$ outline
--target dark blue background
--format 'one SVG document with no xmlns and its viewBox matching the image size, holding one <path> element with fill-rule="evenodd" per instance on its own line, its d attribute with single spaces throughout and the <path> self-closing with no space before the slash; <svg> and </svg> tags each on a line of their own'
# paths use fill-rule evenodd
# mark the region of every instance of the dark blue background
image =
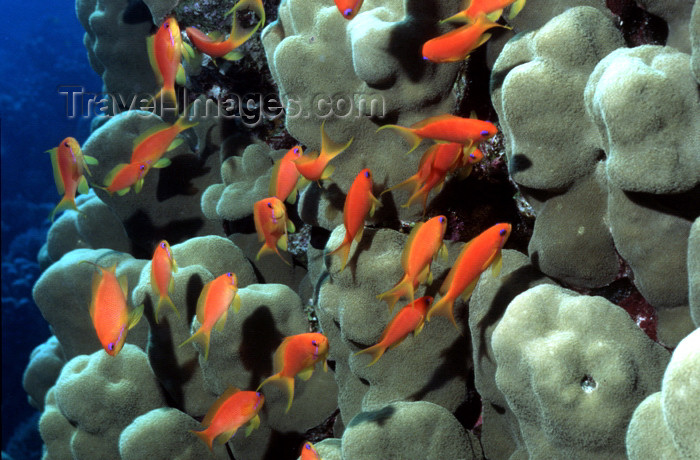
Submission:
<svg viewBox="0 0 700 460">
<path fill-rule="evenodd" d="M 31 288 L 40 273 L 35 257 L 45 238 L 49 223 L 46 216 L 60 199 L 54 184 L 49 156 L 43 152 L 57 145 L 65 137 L 74 136 L 82 143 L 89 133 L 89 119 L 70 119 L 66 117 L 65 97 L 57 93 L 58 85 L 80 85 L 91 91 L 101 90 L 100 77 L 90 68 L 82 41 L 84 30 L 77 19 L 73 2 L 32 2 L 24 1 L 3 7 L 0 40 L 0 112 L 2 231 L 2 447 L 17 460 L 40 458 L 41 442 L 36 433 L 36 412 L 29 405 L 21 384 L 21 378 L 31 350 L 50 336 L 48 325 L 31 299 Z"/>
</svg>

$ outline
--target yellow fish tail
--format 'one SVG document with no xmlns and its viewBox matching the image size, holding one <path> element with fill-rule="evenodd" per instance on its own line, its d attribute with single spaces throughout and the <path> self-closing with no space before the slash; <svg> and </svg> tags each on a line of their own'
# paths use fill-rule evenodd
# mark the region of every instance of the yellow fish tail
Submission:
<svg viewBox="0 0 700 460">
<path fill-rule="evenodd" d="M 214 436 L 213 436 L 209 433 L 209 429 L 208 428 L 202 431 L 196 431 L 190 430 L 190 432 L 196 435 L 207 445 L 211 452 L 212 450 L 213 452 L 213 444 Z"/>
<path fill-rule="evenodd" d="M 49 215 L 49 219 L 53 222 L 56 214 L 60 213 L 60 212 L 68 210 L 72 210 L 80 212 L 77 207 L 74 198 L 66 195 L 60 201 L 57 205 L 51 212 Z"/>
<path fill-rule="evenodd" d="M 426 321 L 430 321 L 432 316 L 434 315 L 447 317 L 458 330 L 459 330 L 458 326 L 455 320 L 453 312 L 454 306 L 454 299 L 444 296 L 432 306 L 426 315 Z"/>
<path fill-rule="evenodd" d="M 208 356 L 210 342 L 211 330 L 209 329 L 204 329 L 200 327 L 192 336 L 179 345 L 179 348 L 190 342 L 195 342 L 204 348 L 204 359 L 207 360 Z"/>
<path fill-rule="evenodd" d="M 261 387 L 268 383 L 272 383 L 280 387 L 283 391 L 287 393 L 288 397 L 288 403 L 285 412 L 286 413 L 289 411 L 292 405 L 294 394 L 294 378 L 290 377 L 282 376 L 280 372 L 264 380 L 258 387 L 256 391 L 259 391 Z"/>
<path fill-rule="evenodd" d="M 335 254 L 339 254 L 341 258 L 341 272 L 343 271 L 347 263 L 352 242 L 352 239 L 348 239 L 346 236 L 342 243 L 334 250 L 327 255 L 331 256 Z"/>
<path fill-rule="evenodd" d="M 387 348 L 380 343 L 375 345 L 359 351 L 354 354 L 354 356 L 365 353 L 369 354 L 372 358 L 371 362 L 367 364 L 366 368 L 367 367 L 371 366 L 377 362 L 384 353 Z"/>
<path fill-rule="evenodd" d="M 408 128 L 397 125 L 388 124 L 380 127 L 376 132 L 386 129 L 393 129 L 400 135 L 408 142 L 412 145 L 411 149 L 406 154 L 410 153 L 417 148 L 420 143 L 421 143 L 422 139 L 418 134 L 416 134 L 412 128 Z"/>
<path fill-rule="evenodd" d="M 179 312 L 167 293 L 165 296 L 160 296 L 155 310 L 155 319 L 157 324 L 159 321 L 159 316 L 160 310 L 162 306 L 167 306 L 171 308 L 175 311 L 176 315 L 180 318 Z"/>
<path fill-rule="evenodd" d="M 396 284 L 393 288 L 376 296 L 378 299 L 387 302 L 389 307 L 389 311 L 391 312 L 398 301 L 401 297 L 409 296 L 412 303 L 414 300 L 414 290 L 412 281 L 405 275 L 400 282 Z"/>
</svg>

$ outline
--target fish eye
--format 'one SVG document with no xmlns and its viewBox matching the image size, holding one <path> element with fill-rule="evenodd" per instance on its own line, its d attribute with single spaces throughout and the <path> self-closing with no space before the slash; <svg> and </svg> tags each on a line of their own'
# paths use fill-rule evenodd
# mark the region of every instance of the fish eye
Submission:
<svg viewBox="0 0 700 460">
<path fill-rule="evenodd" d="M 482 135 L 480 136 L 486 136 L 490 133 L 486 130 L 482 130 L 480 134 Z"/>
<path fill-rule="evenodd" d="M 317 347 L 318 346 L 318 342 L 316 340 L 312 340 L 312 342 L 311 342 L 313 346 Z"/>
<path fill-rule="evenodd" d="M 65 142 L 64 145 L 66 147 L 70 147 L 69 142 Z"/>
<path fill-rule="evenodd" d="M 165 249 L 166 246 L 164 242 L 161 242 L 160 247 L 164 249 Z"/>
<path fill-rule="evenodd" d="M 345 10 L 343 14 L 347 17 L 351 15 L 352 13 L 352 9 L 349 8 Z"/>
<path fill-rule="evenodd" d="M 143 171 L 145 169 L 145 165 L 141 164 L 139 167 L 139 170 Z"/>
<path fill-rule="evenodd" d="M 169 28 L 170 26 L 169 27 L 169 23 L 167 20 L 164 24 L 165 29 L 166 28 Z"/>
<path fill-rule="evenodd" d="M 297 154 L 299 153 L 299 148 L 297 147 L 295 147 L 293 151 L 296 155 Z"/>
<path fill-rule="evenodd" d="M 429 58 L 425 56 L 423 56 L 423 60 L 429 60 Z"/>
<path fill-rule="evenodd" d="M 108 344 L 108 349 L 109 351 L 113 351 L 114 350 L 114 346 L 115 344 L 113 342 Z"/>
<path fill-rule="evenodd" d="M 271 202 L 267 202 L 267 207 L 272 209 L 272 207 L 273 207 Z"/>
<path fill-rule="evenodd" d="M 505 229 L 501 229 L 499 232 L 500 237 L 501 236 L 505 236 L 506 232 L 506 230 Z"/>
<path fill-rule="evenodd" d="M 232 273 L 230 272 L 228 272 L 227 275 L 227 277 L 231 278 L 232 277 Z"/>
<path fill-rule="evenodd" d="M 259 392 L 256 392 L 256 396 L 260 397 L 263 395 Z"/>
<path fill-rule="evenodd" d="M 476 159 L 476 157 L 473 153 L 468 156 L 472 159 Z"/>
<path fill-rule="evenodd" d="M 366 172 L 364 174 L 366 178 L 370 178 L 370 174 L 371 175 L 369 171 L 364 171 Z"/>
<path fill-rule="evenodd" d="M 307 443 L 309 442 L 305 443 L 304 448 L 310 450 L 311 450 L 311 447 L 309 443 Z"/>
<path fill-rule="evenodd" d="M 440 217 L 439 220 L 440 223 L 445 223 L 445 219 L 444 217 Z"/>
</svg>

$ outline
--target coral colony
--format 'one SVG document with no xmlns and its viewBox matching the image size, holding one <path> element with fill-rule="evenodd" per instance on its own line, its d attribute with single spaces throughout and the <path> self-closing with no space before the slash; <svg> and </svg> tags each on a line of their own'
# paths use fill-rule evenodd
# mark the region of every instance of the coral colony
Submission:
<svg viewBox="0 0 700 460">
<path fill-rule="evenodd" d="M 700 222 L 700 2 L 616 2 L 549 0 L 336 0 L 230 1 L 77 1 L 90 63 L 103 79 L 105 96 L 87 101 L 89 110 L 101 111 L 83 147 L 69 136 L 50 152 L 61 200 L 51 214 L 53 223 L 39 257 L 43 272 L 32 295 L 55 335 L 33 354 L 23 381 L 32 404 L 42 412 L 39 424 L 46 459 L 420 459 L 700 459 Z M 663 43 L 632 41 L 622 10 L 659 18 L 669 29 Z M 68 100 L 84 110 L 84 95 L 62 89 Z"/>
</svg>

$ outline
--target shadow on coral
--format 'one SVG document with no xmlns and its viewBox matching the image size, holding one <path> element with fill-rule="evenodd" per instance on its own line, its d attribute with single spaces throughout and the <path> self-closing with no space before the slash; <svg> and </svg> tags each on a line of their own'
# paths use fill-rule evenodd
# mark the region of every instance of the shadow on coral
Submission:
<svg viewBox="0 0 700 460">
<path fill-rule="evenodd" d="M 255 388 L 265 378 L 273 374 L 272 355 L 285 337 L 277 328 L 269 306 L 261 305 L 245 319 L 242 325 L 243 337 L 238 351 L 244 368 L 252 373 L 247 388 Z"/>
</svg>

